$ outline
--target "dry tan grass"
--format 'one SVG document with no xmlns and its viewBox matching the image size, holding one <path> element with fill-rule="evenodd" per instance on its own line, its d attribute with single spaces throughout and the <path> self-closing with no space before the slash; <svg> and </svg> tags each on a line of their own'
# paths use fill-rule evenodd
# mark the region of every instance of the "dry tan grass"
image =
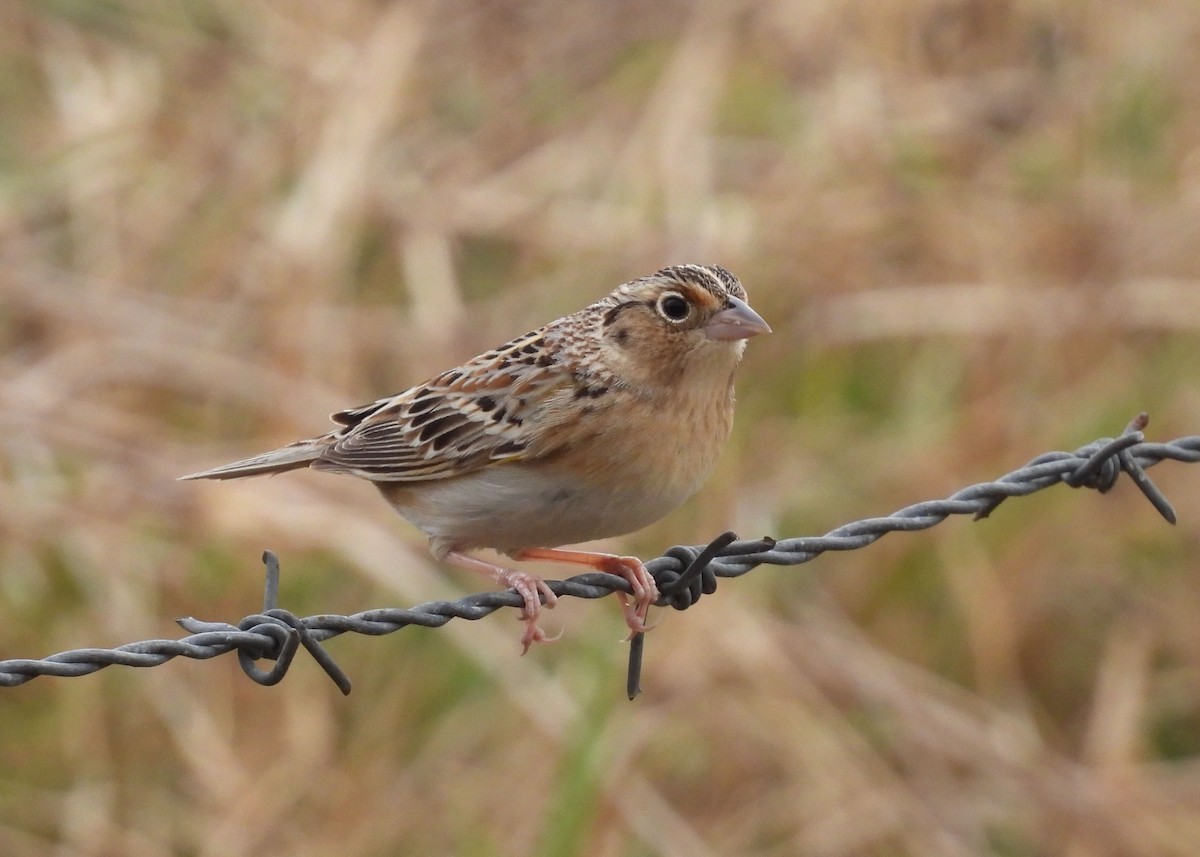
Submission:
<svg viewBox="0 0 1200 857">
<path fill-rule="evenodd" d="M 0 658 L 175 635 L 174 615 L 233 620 L 256 607 L 262 546 L 283 555 L 285 605 L 303 615 L 455 596 L 478 582 L 446 576 L 366 485 L 314 474 L 222 485 L 177 484 L 175 475 L 321 429 L 323 413 L 391 391 L 592 299 L 623 279 L 678 261 L 716 261 L 738 272 L 777 333 L 749 349 L 736 438 L 704 495 L 621 546 L 648 556 L 722 532 L 810 535 L 1002 473 L 1040 452 L 1113 433 L 1144 407 L 1156 438 L 1198 432 L 1200 153 L 1200 11 L 1190 2 L 1054 4 L 1008 0 L 599 2 L 143 2 L 9 4 L 0 9 Z M 619 621 L 608 605 L 561 604 L 564 640 L 521 659 L 510 617 L 330 644 L 357 687 L 346 701 L 306 662 L 275 689 L 252 687 L 229 659 L 34 683 L 0 694 L 0 853 L 7 855 L 479 854 L 846 855 L 1194 855 L 1200 845 L 1199 473 L 1167 464 L 1154 474 L 1179 507 L 1181 525 L 1167 528 L 1127 485 L 1104 497 L 1061 490 L 1008 504 L 982 524 L 957 521 L 793 570 L 759 570 L 653 631 L 643 697 L 625 703 Z"/>
</svg>

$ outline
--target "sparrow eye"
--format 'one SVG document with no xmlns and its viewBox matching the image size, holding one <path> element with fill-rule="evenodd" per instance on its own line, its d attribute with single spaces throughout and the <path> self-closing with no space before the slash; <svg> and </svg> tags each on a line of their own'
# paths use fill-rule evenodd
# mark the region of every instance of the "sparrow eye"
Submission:
<svg viewBox="0 0 1200 857">
<path fill-rule="evenodd" d="M 669 292 L 658 298 L 657 307 L 660 314 L 665 318 L 673 322 L 680 322 L 686 320 L 691 313 L 691 305 L 684 297 L 674 292 Z"/>
</svg>

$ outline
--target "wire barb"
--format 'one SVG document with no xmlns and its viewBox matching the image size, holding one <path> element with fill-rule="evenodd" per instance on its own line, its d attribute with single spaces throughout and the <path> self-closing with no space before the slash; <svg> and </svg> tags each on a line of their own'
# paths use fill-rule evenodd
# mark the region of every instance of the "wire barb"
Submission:
<svg viewBox="0 0 1200 857">
<path fill-rule="evenodd" d="M 656 584 L 660 584 L 660 600 L 665 599 L 680 611 L 696 601 L 702 592 L 713 593 L 716 588 L 716 576 L 709 571 L 709 565 L 718 554 L 738 539 L 736 533 L 727 530 L 698 552 L 685 571 L 675 579 L 671 580 L 672 571 L 661 572 L 661 579 L 656 578 Z M 639 632 L 631 635 L 626 687 L 628 697 L 631 701 L 641 692 L 640 681 L 644 651 L 645 635 Z M 775 541 L 765 538 L 761 543 L 765 546 L 773 546 Z M 691 588 L 694 581 L 701 591 L 692 592 Z M 686 597 L 687 601 L 673 599 L 677 595 Z M 703 577 L 708 572 L 709 578 Z"/>
<path fill-rule="evenodd" d="M 239 665 L 248 678 L 261 685 L 272 686 L 281 682 L 290 667 L 298 648 L 303 645 L 344 695 L 350 695 L 351 681 L 314 637 L 301 619 L 291 612 L 277 607 L 280 578 L 280 565 L 277 555 L 267 549 L 261 557 L 265 567 L 264 605 L 262 613 L 245 617 L 237 626 L 238 630 L 265 636 L 276 642 L 275 649 L 265 652 L 258 646 L 236 646 Z M 264 671 L 257 666 L 255 660 L 274 659 L 275 665 L 269 670 Z"/>
<path fill-rule="evenodd" d="M 1165 460 L 1193 463 L 1200 461 L 1200 436 L 1188 436 L 1166 443 L 1144 442 L 1145 414 L 1137 416 L 1118 439 L 1103 438 L 1073 452 L 1050 452 L 994 481 L 969 486 L 943 499 L 917 503 L 887 516 L 851 522 L 819 537 L 740 541 L 729 532 L 703 546 L 677 546 L 645 564 L 663 593 L 658 604 L 684 610 L 716 589 L 717 578 L 736 578 L 763 564 L 790 566 L 807 562 L 825 552 L 854 550 L 868 546 L 889 532 L 910 532 L 932 527 L 954 514 L 985 518 L 1007 499 L 1031 494 L 1059 483 L 1106 492 L 1112 489 L 1121 473 L 1126 473 L 1166 520 L 1175 522 L 1175 511 L 1144 471 Z M 0 660 L 0 686 L 17 686 L 41 675 L 83 676 L 115 664 L 138 667 L 158 666 L 178 656 L 205 660 L 237 649 L 243 669 L 258 683 L 272 684 L 282 680 L 301 644 L 318 662 L 343 693 L 349 692 L 350 682 L 319 643 L 346 632 L 383 636 L 410 625 L 440 627 L 455 618 L 478 620 L 502 608 L 524 608 L 523 598 L 512 590 L 477 593 L 455 601 L 434 601 L 408 608 L 381 608 L 350 615 L 323 614 L 301 618 L 277 607 L 279 566 L 269 551 L 263 557 L 267 572 L 263 612 L 246 617 L 236 625 L 185 618 L 177 621 L 190 635 L 178 640 L 147 640 L 110 649 L 92 648 L 67 651 L 41 659 Z M 630 592 L 629 582 L 614 575 L 588 572 L 565 580 L 547 582 L 556 595 L 596 599 L 618 590 Z M 645 643 L 634 637 L 627 690 L 633 697 L 640 689 L 640 658 Z M 271 670 L 261 671 L 252 661 L 265 658 L 277 661 Z"/>
<path fill-rule="evenodd" d="M 268 613 L 278 606 L 278 598 L 280 579 L 280 565 L 277 555 L 269 550 L 264 550 L 262 560 L 265 566 L 265 577 L 263 613 Z"/>
</svg>

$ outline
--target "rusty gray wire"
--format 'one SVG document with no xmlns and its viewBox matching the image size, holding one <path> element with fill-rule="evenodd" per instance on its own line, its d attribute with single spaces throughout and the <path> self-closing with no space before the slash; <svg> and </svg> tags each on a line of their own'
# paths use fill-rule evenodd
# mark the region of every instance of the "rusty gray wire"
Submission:
<svg viewBox="0 0 1200 857">
<path fill-rule="evenodd" d="M 1171 505 L 1144 472 L 1164 460 L 1200 462 L 1200 436 L 1187 436 L 1163 444 L 1144 441 L 1145 414 L 1137 417 L 1119 438 L 1102 438 L 1072 452 L 1049 452 L 996 480 L 969 486 L 943 499 L 917 503 L 886 516 L 851 522 L 822 536 L 744 541 L 727 532 L 707 545 L 675 547 L 645 564 L 663 593 L 658 604 L 682 610 L 715 591 L 718 578 L 736 578 L 763 564 L 795 566 L 828 551 L 850 551 L 868 546 L 889 532 L 927 529 L 956 514 L 985 518 L 1007 498 L 1027 495 L 1059 483 L 1107 492 L 1124 472 L 1169 522 L 1176 520 Z M 309 651 L 345 694 L 351 684 L 319 643 L 346 632 L 382 636 L 412 625 L 438 628 L 453 619 L 478 620 L 502 608 L 523 608 L 523 598 L 512 590 L 476 593 L 456 601 L 432 601 L 409 608 L 380 608 L 349 615 L 321 614 L 300 618 L 275 606 L 279 568 L 273 554 L 266 552 L 267 588 L 263 612 L 247 616 L 235 625 L 184 618 L 177 623 L 191 634 L 183 638 L 149 640 L 116 647 L 75 649 L 40 659 L 0 659 L 0 686 L 17 686 L 39 676 L 83 676 L 112 665 L 152 667 L 179 656 L 203 660 L 237 650 L 243 670 L 259 684 L 275 684 L 283 678 L 300 646 Z M 547 583 L 555 595 L 594 599 L 630 589 L 627 580 L 597 571 Z M 642 640 L 634 638 L 628 691 L 636 695 Z M 260 670 L 254 662 L 264 658 L 275 662 L 271 670 Z"/>
</svg>

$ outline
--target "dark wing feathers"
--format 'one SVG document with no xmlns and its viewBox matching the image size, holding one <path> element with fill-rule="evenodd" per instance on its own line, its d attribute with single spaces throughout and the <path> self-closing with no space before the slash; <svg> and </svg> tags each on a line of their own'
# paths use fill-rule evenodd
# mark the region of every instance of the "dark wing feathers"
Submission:
<svg viewBox="0 0 1200 857">
<path fill-rule="evenodd" d="M 570 374 L 545 358 L 551 345 L 540 328 L 397 396 L 333 415 L 332 419 L 344 427 L 330 436 L 330 443 L 313 466 L 322 470 L 348 472 L 377 481 L 411 481 L 445 478 L 473 471 L 495 461 L 521 459 L 530 443 L 530 425 L 548 398 L 561 389 L 575 385 Z"/>
</svg>

